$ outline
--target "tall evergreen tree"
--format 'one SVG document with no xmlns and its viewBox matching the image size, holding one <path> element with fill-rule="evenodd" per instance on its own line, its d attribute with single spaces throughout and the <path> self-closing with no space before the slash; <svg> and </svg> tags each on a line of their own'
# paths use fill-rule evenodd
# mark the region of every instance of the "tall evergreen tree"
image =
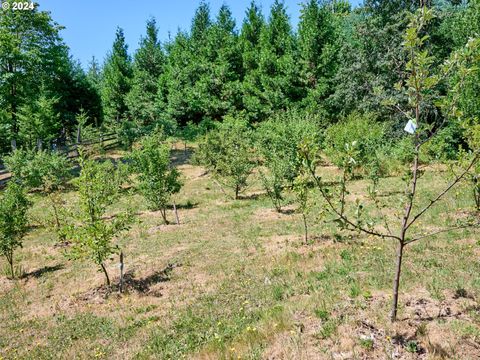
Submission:
<svg viewBox="0 0 480 360">
<path fill-rule="evenodd" d="M 241 56 L 238 45 L 238 36 L 235 30 L 235 22 L 232 17 L 230 9 L 224 4 L 220 9 L 216 20 L 208 30 L 208 40 L 206 48 L 206 58 L 207 70 L 199 79 L 196 84 L 195 88 L 200 95 L 201 93 L 202 108 L 205 116 L 212 119 L 220 119 L 225 115 L 234 111 L 240 107 L 241 99 L 240 95 L 241 85 L 240 81 L 241 75 Z"/>
<path fill-rule="evenodd" d="M 158 100 L 159 107 L 163 107 L 164 116 L 174 120 L 183 125 L 190 121 L 197 123 L 205 117 L 205 93 L 209 90 L 204 81 L 200 84 L 199 80 L 206 77 L 211 66 L 207 56 L 208 33 L 211 26 L 210 11 L 208 5 L 202 2 L 198 8 L 193 19 L 190 34 L 179 32 L 172 43 L 167 46 L 168 58 L 164 74 L 160 79 L 160 84 Z"/>
<path fill-rule="evenodd" d="M 259 67 L 260 55 L 260 39 L 261 33 L 265 25 L 265 20 L 259 8 L 253 0 L 246 12 L 246 16 L 243 22 L 240 34 L 239 44 L 242 55 L 242 70 L 243 80 L 242 84 L 243 102 L 242 107 L 250 120 L 254 120 L 260 117 L 262 112 L 261 97 L 261 79 Z"/>
<path fill-rule="evenodd" d="M 158 32 L 155 19 L 147 20 L 146 35 L 140 42 L 140 46 L 135 55 L 133 66 L 133 77 L 131 89 L 126 99 L 130 114 L 137 125 L 144 126 L 152 124 L 157 121 L 159 114 L 156 105 L 156 97 L 158 92 L 159 78 L 163 71 L 165 57 L 158 38 Z"/>
<path fill-rule="evenodd" d="M 304 102 L 306 106 L 316 108 L 322 100 L 326 99 L 328 95 L 332 93 L 332 86 L 331 82 L 335 74 L 336 68 L 336 56 L 338 49 L 336 22 L 336 16 L 332 12 L 330 4 L 326 3 L 322 6 L 319 5 L 318 0 L 311 0 L 303 4 L 298 30 L 298 42 L 300 62 L 299 64 L 302 84 L 307 90 L 307 97 Z"/>
<path fill-rule="evenodd" d="M 208 35 L 208 31 L 212 23 L 210 15 L 210 9 L 207 3 L 202 1 L 196 11 L 194 17 L 192 21 L 191 32 L 191 38 L 193 46 L 197 50 L 204 51 L 206 44 Z"/>
<path fill-rule="evenodd" d="M 260 59 L 259 66 L 261 79 L 263 108 L 262 112 L 265 116 L 279 109 L 285 109 L 289 106 L 291 102 L 298 100 L 302 95 L 296 63 L 296 46 L 289 18 L 283 1 L 276 0 L 272 6 L 268 23 L 262 30 L 260 38 Z"/>
<path fill-rule="evenodd" d="M 27 147 L 32 148 L 36 146 L 38 140 L 45 142 L 51 141 L 58 135 L 61 128 L 60 118 L 59 114 L 56 110 L 56 105 L 59 101 L 59 98 L 53 97 L 42 87 L 41 95 L 36 100 L 23 104 L 18 111 L 18 119 L 19 135 L 22 140 L 22 144 L 26 145 Z"/>
<path fill-rule="evenodd" d="M 403 78 L 403 65 L 406 61 L 405 53 L 402 49 L 403 33 L 407 25 L 407 13 L 414 9 L 418 2 L 399 0 L 367 0 L 363 6 L 345 20 L 341 37 L 341 48 L 339 52 L 339 68 L 334 80 L 335 91 L 330 100 L 333 114 L 348 114 L 354 110 L 373 112 L 383 111 L 381 116 L 394 119 L 397 111 L 392 111 L 380 105 L 384 96 L 377 96 L 377 90 L 382 89 L 382 93 L 390 97 L 395 97 L 399 104 L 406 100 L 393 86 Z"/>
<path fill-rule="evenodd" d="M 128 53 L 128 46 L 125 41 L 124 33 L 121 28 L 117 28 L 116 35 L 112 50 L 106 60 L 104 65 L 102 89 L 101 95 L 102 97 L 105 120 L 107 121 L 107 125 L 115 127 L 119 126 L 120 122 L 128 117 L 128 109 L 126 103 L 126 96 L 131 88 L 132 68 L 131 59 Z"/>
<path fill-rule="evenodd" d="M 86 72 L 87 79 L 92 86 L 99 92 L 100 92 L 102 79 L 102 70 L 100 65 L 97 59 L 96 59 L 94 55 L 89 63 L 87 73 Z"/>
<path fill-rule="evenodd" d="M 56 103 L 55 108 L 60 115 L 61 121 L 61 130 L 64 135 L 70 134 L 72 137 L 77 127 L 76 115 L 82 110 L 86 113 L 93 124 L 99 125 L 102 121 L 103 117 L 102 112 L 102 104 L 99 91 L 95 84 L 91 84 L 88 77 L 78 61 L 73 61 L 66 51 L 64 55 L 65 59 L 53 78 L 52 93 L 60 100 Z"/>
</svg>

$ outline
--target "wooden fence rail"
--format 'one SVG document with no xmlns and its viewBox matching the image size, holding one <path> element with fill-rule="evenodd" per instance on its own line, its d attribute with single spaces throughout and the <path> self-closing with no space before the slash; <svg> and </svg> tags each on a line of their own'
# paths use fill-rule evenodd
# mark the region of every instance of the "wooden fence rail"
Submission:
<svg viewBox="0 0 480 360">
<path fill-rule="evenodd" d="M 61 147 L 61 149 L 57 149 L 58 153 L 65 155 L 69 159 L 74 159 L 79 156 L 78 151 L 78 146 L 89 146 L 98 144 L 102 144 L 103 149 L 107 150 L 118 146 L 119 142 L 118 136 L 114 133 L 106 133 L 108 134 L 103 134 L 97 139 L 93 140 L 89 140 L 67 144 Z M 3 164 L 0 164 L 0 189 L 2 189 L 11 178 L 9 171 L 5 168 Z"/>
</svg>

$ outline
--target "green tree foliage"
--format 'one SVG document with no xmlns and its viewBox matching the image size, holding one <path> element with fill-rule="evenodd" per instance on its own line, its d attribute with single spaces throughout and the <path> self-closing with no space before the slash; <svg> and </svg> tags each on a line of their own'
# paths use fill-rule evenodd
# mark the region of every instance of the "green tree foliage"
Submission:
<svg viewBox="0 0 480 360">
<path fill-rule="evenodd" d="M 14 182 L 20 184 L 26 189 L 31 189 L 35 188 L 40 189 L 47 198 L 50 205 L 51 212 L 50 216 L 51 222 L 49 223 L 61 241 L 65 240 L 65 236 L 63 227 L 65 222 L 64 202 L 59 191 L 71 177 L 71 165 L 68 159 L 64 156 L 59 154 L 46 151 L 20 150 L 15 150 L 11 155 L 5 158 L 6 167 L 12 175 Z"/>
<path fill-rule="evenodd" d="M 69 256 L 74 259 L 83 258 L 88 258 L 98 265 L 105 276 L 106 284 L 110 286 L 110 278 L 105 263 L 113 254 L 119 250 L 118 245 L 113 244 L 113 240 L 118 236 L 120 232 L 127 229 L 131 218 L 130 213 L 119 213 L 109 218 L 105 217 L 109 208 L 118 198 L 122 184 L 126 182 L 125 173 L 121 167 L 116 167 L 109 161 L 100 162 L 87 158 L 81 152 L 80 161 L 80 176 L 73 181 L 78 190 L 79 204 L 78 213 L 74 214 L 72 222 L 64 229 L 68 239 L 72 241 L 72 247 Z"/>
<path fill-rule="evenodd" d="M 102 79 L 102 69 L 97 59 L 93 56 L 90 62 L 89 63 L 88 69 L 86 74 L 88 82 L 89 82 L 94 89 L 99 93 L 100 93 L 101 89 Z"/>
<path fill-rule="evenodd" d="M 338 187 L 329 186 L 316 174 L 315 161 L 307 155 L 305 159 L 313 179 L 328 209 L 341 229 L 348 229 L 384 239 L 396 240 L 397 248 L 391 312 L 391 321 L 396 321 L 398 307 L 400 280 L 402 271 L 404 251 L 406 246 L 437 234 L 480 225 L 477 218 L 460 220 L 455 225 L 427 231 L 421 220 L 433 207 L 441 202 L 446 194 L 467 177 L 480 159 L 480 154 L 476 150 L 465 165 L 456 163 L 461 169 L 457 171 L 453 180 L 435 196 L 425 194 L 419 186 L 420 172 L 420 156 L 423 150 L 423 146 L 438 135 L 438 130 L 443 128 L 450 119 L 457 121 L 468 120 L 458 108 L 458 96 L 462 81 L 452 86 L 447 81 L 449 74 L 456 72 L 465 75 L 479 70 L 473 65 L 478 59 L 479 39 L 473 39 L 467 43 L 465 47 L 455 52 L 439 68 L 435 67 L 436 60 L 427 47 L 429 36 L 425 33 L 434 16 L 433 10 L 423 7 L 410 16 L 410 20 L 404 34 L 402 46 L 408 60 L 405 65 L 405 71 L 408 76 L 404 83 L 397 85 L 397 90 L 408 99 L 408 108 L 398 107 L 405 118 L 416 126 L 412 139 L 408 144 L 413 154 L 413 160 L 404 176 L 406 184 L 405 195 L 399 204 L 401 216 L 398 221 L 392 220 L 381 210 L 388 206 L 378 198 L 376 191 L 368 191 L 374 206 L 369 209 L 360 198 L 347 202 L 348 186 L 349 177 L 344 174 Z M 424 105 L 435 102 L 442 112 L 439 123 L 431 123 L 429 108 Z M 351 156 L 351 146 L 342 148 L 346 156 L 339 158 L 348 161 L 350 157 L 355 159 L 355 153 Z M 394 96 L 383 102 L 387 105 L 397 104 Z M 446 95 L 441 92 L 446 87 Z"/>
<path fill-rule="evenodd" d="M 54 23 L 48 12 L 39 11 L 36 6 L 32 11 L 16 11 L 10 10 L 2 11 L 0 18 L 0 108 L 4 109 L 4 114 L 0 120 L 8 132 L 8 138 L 15 141 L 18 137 L 19 129 L 18 117 L 20 108 L 29 104 L 35 99 L 40 92 L 42 84 L 51 85 L 53 79 L 52 75 L 58 72 L 58 67 L 61 63 L 65 48 L 59 36 L 59 31 L 61 27 Z M 14 1 L 6 0 L 6 2 L 12 3 Z"/>
<path fill-rule="evenodd" d="M 71 60 L 66 51 L 63 56 L 62 66 L 60 68 L 56 77 L 51 91 L 53 95 L 59 99 L 55 106 L 56 111 L 60 114 L 63 134 L 72 138 L 77 125 L 76 120 L 76 116 L 80 110 L 85 111 L 88 115 L 92 125 L 100 126 L 103 120 L 103 115 L 102 102 L 98 85 L 90 82 L 90 79 L 84 71 L 78 62 Z"/>
<path fill-rule="evenodd" d="M 28 223 L 27 213 L 30 203 L 26 197 L 25 191 L 22 186 L 14 182 L 10 182 L 5 191 L 0 197 L 0 254 L 6 258 L 9 264 L 11 277 L 15 278 L 14 263 L 14 252 L 18 247 L 22 247 L 22 239 L 26 232 Z"/>
<path fill-rule="evenodd" d="M 197 156 L 198 161 L 210 171 L 221 186 L 233 189 L 234 193 L 234 198 L 238 199 L 241 192 L 246 188 L 248 178 L 255 167 L 256 161 L 252 149 L 253 136 L 252 131 L 245 120 L 240 120 L 235 118 L 227 117 L 221 125 L 216 129 L 209 132 L 200 143 Z"/>
<path fill-rule="evenodd" d="M 302 86 L 306 89 L 306 97 L 303 101 L 306 107 L 316 109 L 331 95 L 333 88 L 332 82 L 336 73 L 337 63 L 337 56 L 339 45 L 338 35 L 340 22 L 342 15 L 336 15 L 331 11 L 331 7 L 326 4 L 320 5 L 317 0 L 310 0 L 302 5 L 300 20 L 298 27 L 298 47 L 300 62 L 300 74 L 303 82 Z"/>
<path fill-rule="evenodd" d="M 39 140 L 47 144 L 54 140 L 58 135 L 61 128 L 60 115 L 56 110 L 55 106 L 58 102 L 60 98 L 52 98 L 47 96 L 44 90 L 37 99 L 23 105 L 19 108 L 18 115 L 19 136 L 23 144 L 30 148 L 34 148 Z"/>
<path fill-rule="evenodd" d="M 222 6 L 215 21 L 211 21 L 209 6 L 202 2 L 197 10 L 193 19 L 190 34 L 179 32 L 172 43 L 167 45 L 168 60 L 166 66 L 164 76 L 160 76 L 159 106 L 167 117 L 174 119 L 182 126 L 190 121 L 197 123 L 204 119 L 220 120 L 224 115 L 231 113 L 241 107 L 241 54 L 238 45 L 238 36 L 235 30 L 235 24 L 230 11 L 226 5 Z"/>
<path fill-rule="evenodd" d="M 168 224 L 166 213 L 167 208 L 171 200 L 173 195 L 179 192 L 181 188 L 180 173 L 171 163 L 170 155 L 171 149 L 170 143 L 166 142 L 162 134 L 157 131 L 151 135 L 143 138 L 140 142 L 139 147 L 134 150 L 131 155 L 133 170 L 138 173 L 138 188 L 145 199 L 150 210 L 160 210 L 164 222 Z"/>
<path fill-rule="evenodd" d="M 376 121 L 371 114 L 362 115 L 358 113 L 352 113 L 343 121 L 329 127 L 325 133 L 324 148 L 325 153 L 329 160 L 338 167 L 347 171 L 349 176 L 362 174 L 362 172 L 372 175 L 381 175 L 371 173 L 380 171 L 379 157 L 379 153 L 385 142 L 385 125 Z"/>
<path fill-rule="evenodd" d="M 9 156 L 4 158 L 6 167 L 10 172 L 14 181 L 21 184 L 27 189 L 40 188 L 45 192 L 56 191 L 69 177 L 70 168 L 68 159 L 63 155 L 46 151 L 24 150 L 17 149 Z"/>
<path fill-rule="evenodd" d="M 208 33 L 211 26 L 210 11 L 208 5 L 202 2 L 198 8 L 192 21 L 192 25 L 190 34 L 183 32 L 178 32 L 173 42 L 167 45 L 167 49 L 168 59 L 165 68 L 165 73 L 160 78 L 159 94 L 158 98 L 159 106 L 162 110 L 165 117 L 173 119 L 181 125 L 183 125 L 190 121 L 197 123 L 203 118 L 205 114 L 203 98 L 206 94 L 207 88 L 201 89 L 199 83 L 200 79 L 208 77 L 207 76 L 210 65 L 207 58 L 207 53 Z"/>
<path fill-rule="evenodd" d="M 123 30 L 121 28 L 117 28 L 112 50 L 105 62 L 103 69 L 103 79 L 101 93 L 104 114 L 107 125 L 115 128 L 119 126 L 122 121 L 128 119 L 126 97 L 131 88 L 132 68 L 131 60 L 128 51 L 128 46 L 125 41 Z"/>
<path fill-rule="evenodd" d="M 150 126 L 158 121 L 159 113 L 156 103 L 156 99 L 158 91 L 158 84 L 159 78 L 163 72 L 165 57 L 158 38 L 158 30 L 156 26 L 156 21 L 152 18 L 147 22 L 146 31 L 146 36 L 141 39 L 139 48 L 135 54 L 133 65 L 133 73 L 132 86 L 127 96 L 126 101 L 131 117 L 136 125 L 140 128 Z"/>
<path fill-rule="evenodd" d="M 272 6 L 268 22 L 262 29 L 260 37 L 260 57 L 259 61 L 260 81 L 262 92 L 260 100 L 262 107 L 260 113 L 264 116 L 272 114 L 274 111 L 288 108 L 290 102 L 294 102 L 302 97 L 302 90 L 299 81 L 298 67 L 296 65 L 296 46 L 291 26 L 284 3 L 280 0 L 276 0 Z"/>
<path fill-rule="evenodd" d="M 298 148 L 303 141 L 309 138 L 313 141 L 319 141 L 319 121 L 316 117 L 295 111 L 291 111 L 284 114 L 279 115 L 260 123 L 255 134 L 257 152 L 261 159 L 264 170 L 260 170 L 260 174 L 263 187 L 272 201 L 276 210 L 280 211 L 285 202 L 284 195 L 284 191 L 291 188 L 295 179 L 299 174 L 302 164 L 302 160 L 298 152 Z"/>
<path fill-rule="evenodd" d="M 329 100 L 332 107 L 331 111 L 333 115 L 338 114 L 344 115 L 356 110 L 364 112 L 381 112 L 384 118 L 395 118 L 398 122 L 402 121 L 396 110 L 381 106 L 382 98 L 376 91 L 379 87 L 390 97 L 394 97 L 398 103 L 405 104 L 406 98 L 393 86 L 404 77 L 403 70 L 406 60 L 402 45 L 402 35 L 408 23 L 407 14 L 418 6 L 418 2 L 398 0 L 373 0 L 365 2 L 364 6 L 345 18 L 341 34 L 338 70 L 334 80 L 334 92 Z"/>
<path fill-rule="evenodd" d="M 240 83 L 242 61 L 238 45 L 238 36 L 235 30 L 235 22 L 232 17 L 230 9 L 224 4 L 220 9 L 216 20 L 209 29 L 208 34 L 207 57 L 207 61 L 210 65 L 206 74 L 199 80 L 197 89 L 203 93 L 203 106 L 206 117 L 217 120 L 239 108 L 241 104 L 241 81 Z"/>
<path fill-rule="evenodd" d="M 243 22 L 239 38 L 239 44 L 242 55 L 242 74 L 243 78 L 242 85 L 242 97 L 243 101 L 242 108 L 250 121 L 260 119 L 263 115 L 263 107 L 260 100 L 261 92 L 261 81 L 259 65 L 260 57 L 260 37 L 265 24 L 265 20 L 258 6 L 253 1 L 246 12 L 246 16 Z"/>
</svg>

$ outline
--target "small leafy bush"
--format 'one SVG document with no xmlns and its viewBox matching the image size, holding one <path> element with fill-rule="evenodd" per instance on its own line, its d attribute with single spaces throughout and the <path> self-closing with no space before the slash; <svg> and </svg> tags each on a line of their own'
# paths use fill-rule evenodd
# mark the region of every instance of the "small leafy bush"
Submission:
<svg viewBox="0 0 480 360">
<path fill-rule="evenodd" d="M 463 139 L 464 139 L 463 130 L 457 122 L 453 122 L 437 132 L 439 133 L 428 142 L 427 142 L 422 150 L 424 159 L 426 161 L 444 161 L 457 159 L 459 150 L 464 144 Z"/>
<path fill-rule="evenodd" d="M 203 165 L 212 173 L 214 178 L 223 186 L 234 190 L 234 198 L 238 199 L 240 193 L 245 190 L 248 178 L 257 164 L 253 151 L 253 133 L 246 121 L 232 118 L 227 116 L 224 121 L 214 130 L 207 133 L 199 145 L 199 149 L 196 155 L 196 161 Z"/>
<path fill-rule="evenodd" d="M 57 153 L 45 151 L 23 150 L 15 150 L 6 160 L 7 167 L 13 175 L 13 181 L 22 184 L 26 189 L 39 188 L 48 200 L 50 207 L 50 220 L 47 225 L 51 227 L 56 234 L 59 240 L 64 241 L 66 236 L 63 231 L 64 219 L 65 215 L 64 202 L 59 191 L 71 177 L 71 165 L 69 160 L 63 155 Z"/>
</svg>

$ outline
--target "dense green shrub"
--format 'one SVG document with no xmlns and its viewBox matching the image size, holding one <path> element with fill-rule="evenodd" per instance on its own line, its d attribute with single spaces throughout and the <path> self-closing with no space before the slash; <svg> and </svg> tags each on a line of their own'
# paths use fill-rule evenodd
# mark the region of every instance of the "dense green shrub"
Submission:
<svg viewBox="0 0 480 360">
<path fill-rule="evenodd" d="M 352 113 L 344 120 L 328 128 L 325 134 L 325 154 L 332 163 L 340 168 L 347 170 L 352 175 L 362 175 L 374 173 L 377 175 L 383 170 L 379 161 L 378 153 L 384 144 L 385 140 L 385 133 L 384 124 L 376 122 L 373 116 L 369 114 Z"/>
<path fill-rule="evenodd" d="M 298 153 L 298 149 L 302 141 L 308 138 L 316 142 L 320 142 L 319 127 L 319 121 L 316 117 L 296 112 L 287 112 L 287 113 L 275 116 L 259 125 L 255 134 L 256 144 L 256 148 L 261 160 L 264 169 L 260 171 L 262 184 L 268 195 L 271 199 L 277 211 L 280 211 L 284 201 L 284 189 L 291 187 L 300 170 L 302 160 Z"/>
<path fill-rule="evenodd" d="M 64 203 L 62 198 L 58 191 L 63 187 L 72 176 L 70 161 L 62 154 L 44 151 L 24 150 L 15 150 L 12 155 L 6 158 L 7 167 L 13 175 L 13 180 L 21 184 L 28 189 L 36 188 L 41 189 L 42 193 L 46 196 L 49 202 L 51 213 L 49 217 L 51 220 L 48 225 L 52 227 L 60 240 L 65 241 L 65 234 L 63 233 L 64 211 Z"/>
<path fill-rule="evenodd" d="M 170 144 L 164 141 L 164 137 L 162 133 L 157 131 L 151 135 L 143 138 L 140 142 L 138 148 L 134 149 L 131 155 L 133 170 L 138 173 L 138 178 L 139 182 L 138 187 L 145 199 L 150 210 L 160 210 L 165 223 L 168 223 L 166 215 L 166 208 L 172 196 L 180 191 L 182 185 L 180 181 L 180 174 L 176 168 L 171 165 L 170 154 Z"/>
<path fill-rule="evenodd" d="M 246 121 L 232 118 L 227 116 L 224 121 L 215 129 L 206 134 L 202 141 L 200 142 L 198 151 L 196 155 L 196 161 L 205 166 L 213 175 L 216 180 L 223 186 L 233 189 L 235 199 L 238 199 L 239 195 L 247 186 L 247 180 L 256 165 L 256 161 L 253 152 L 253 133 Z"/>
<path fill-rule="evenodd" d="M 42 188 L 45 192 L 54 191 L 64 182 L 69 178 L 71 166 L 68 159 L 63 155 L 55 152 L 28 150 L 17 149 L 9 156 L 5 157 L 4 161 L 7 168 L 11 173 L 15 181 L 19 182 L 27 188 Z"/>
<path fill-rule="evenodd" d="M 424 161 L 444 161 L 457 159 L 459 148 L 466 143 L 464 143 L 464 131 L 458 122 L 452 122 L 452 123 L 438 131 L 438 134 L 428 142 L 427 142 L 422 150 L 422 157 Z"/>
</svg>

